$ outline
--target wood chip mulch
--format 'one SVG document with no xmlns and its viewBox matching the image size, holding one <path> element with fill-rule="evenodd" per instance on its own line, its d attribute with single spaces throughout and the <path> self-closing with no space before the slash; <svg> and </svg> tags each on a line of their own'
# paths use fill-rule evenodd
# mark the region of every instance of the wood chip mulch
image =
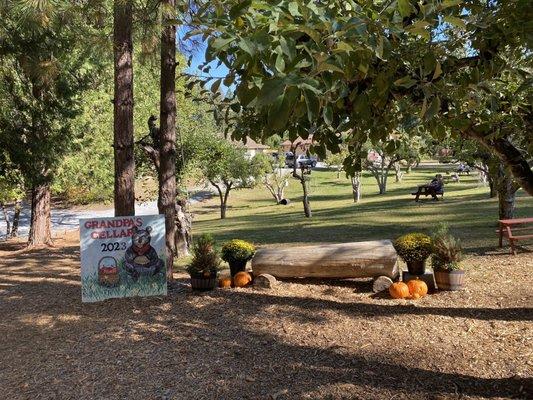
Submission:
<svg viewBox="0 0 533 400">
<path fill-rule="evenodd" d="M 192 293 L 185 275 L 179 274 L 167 297 L 122 299 L 93 304 L 81 304 L 78 243 L 74 234 L 56 241 L 56 248 L 24 251 L 18 242 L 0 244 L 0 398 L 4 399 L 279 399 L 484 399 L 533 398 L 533 298 L 532 291 L 533 255 L 528 251 L 513 257 L 501 252 L 467 258 L 467 286 L 462 292 L 439 292 L 417 301 L 397 300 L 371 294 L 371 282 L 363 280 L 335 281 L 285 281 L 272 290 L 238 289 L 221 289 L 201 294 Z"/>
</svg>

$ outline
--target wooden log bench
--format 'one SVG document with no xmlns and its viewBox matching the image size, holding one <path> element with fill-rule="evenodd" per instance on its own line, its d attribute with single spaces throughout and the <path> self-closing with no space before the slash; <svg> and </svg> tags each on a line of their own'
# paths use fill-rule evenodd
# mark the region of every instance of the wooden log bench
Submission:
<svg viewBox="0 0 533 400">
<path fill-rule="evenodd" d="M 307 246 L 287 246 L 275 248 L 262 248 L 257 251 L 252 261 L 252 268 L 255 275 L 262 274 L 269 274 L 277 278 L 376 278 L 385 277 L 391 279 L 390 283 L 397 278 L 399 272 L 397 264 L 397 254 L 390 240 L 382 240 L 337 244 L 330 244 Z"/>
<path fill-rule="evenodd" d="M 516 251 L 515 242 L 523 240 L 533 239 L 533 218 L 518 218 L 516 219 L 509 219 L 499 220 L 499 248 L 503 247 L 503 237 L 507 238 L 509 242 L 511 254 L 516 255 Z"/>
</svg>

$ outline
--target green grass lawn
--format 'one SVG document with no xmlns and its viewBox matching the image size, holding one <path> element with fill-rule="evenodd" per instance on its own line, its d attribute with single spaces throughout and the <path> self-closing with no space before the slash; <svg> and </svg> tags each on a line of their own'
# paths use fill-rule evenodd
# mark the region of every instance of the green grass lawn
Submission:
<svg viewBox="0 0 533 400">
<path fill-rule="evenodd" d="M 444 165 L 434 166 L 422 165 L 410 174 L 405 175 L 402 183 L 394 183 L 394 176 L 390 175 L 387 193 L 379 196 L 375 179 L 367 173 L 364 178 L 362 202 L 355 204 L 352 199 L 350 181 L 342 174 L 338 180 L 334 171 L 312 171 L 310 184 L 311 194 L 310 198 L 313 215 L 310 219 L 304 217 L 301 199 L 301 185 L 295 180 L 291 181 L 285 195 L 292 201 L 288 206 L 277 205 L 264 187 L 260 186 L 253 189 L 231 191 L 227 216 L 225 220 L 219 219 L 218 196 L 193 206 L 194 218 L 193 230 L 195 234 L 207 232 L 212 233 L 218 243 L 233 238 L 245 239 L 261 245 L 277 245 L 291 243 L 315 243 L 360 241 L 376 239 L 392 239 L 406 232 L 419 231 L 429 233 L 433 226 L 440 221 L 445 221 L 462 240 L 466 251 L 480 253 L 496 249 L 497 245 L 496 229 L 498 216 L 497 199 L 488 199 L 488 188 L 479 186 L 477 175 L 461 176 L 461 183 L 448 183 L 445 188 L 444 200 L 436 202 L 429 197 L 416 204 L 411 193 L 417 185 L 430 180 L 435 174 L 451 168 Z M 516 206 L 516 216 L 533 216 L 533 198 L 519 190 Z"/>
</svg>

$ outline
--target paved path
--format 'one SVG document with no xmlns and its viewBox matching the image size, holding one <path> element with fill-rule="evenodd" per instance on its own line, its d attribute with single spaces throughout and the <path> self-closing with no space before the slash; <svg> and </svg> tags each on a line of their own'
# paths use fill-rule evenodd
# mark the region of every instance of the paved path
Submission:
<svg viewBox="0 0 533 400">
<path fill-rule="evenodd" d="M 111 205 L 109 208 L 98 210 L 83 209 L 82 207 L 59 209 L 53 209 L 51 212 L 51 217 L 52 231 L 60 231 L 77 229 L 79 225 L 79 219 L 86 218 L 114 217 L 114 210 Z M 29 232 L 30 218 L 31 211 L 28 203 L 24 202 L 20 217 L 19 228 L 18 232 L 21 237 L 27 236 Z M 151 215 L 158 214 L 157 201 L 151 201 L 143 203 L 137 203 L 135 209 L 136 215 Z M 191 196 L 190 203 L 194 203 L 200 201 L 205 198 L 210 196 L 210 193 L 206 191 L 201 191 Z M 6 227 L 3 215 L 0 221 L 0 240 L 4 239 L 6 234 Z M 11 221 L 12 219 L 12 208 L 7 212 Z"/>
</svg>

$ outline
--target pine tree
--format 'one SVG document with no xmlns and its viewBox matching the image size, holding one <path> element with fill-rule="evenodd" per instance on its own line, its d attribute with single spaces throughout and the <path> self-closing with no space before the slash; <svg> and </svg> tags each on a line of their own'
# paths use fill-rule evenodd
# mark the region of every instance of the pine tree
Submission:
<svg viewBox="0 0 533 400">
<path fill-rule="evenodd" d="M 0 115 L 0 145 L 7 153 L 12 163 L 21 173 L 25 183 L 31 190 L 31 224 L 28 245 L 51 244 L 50 213 L 51 183 L 57 168 L 63 157 L 70 149 L 71 141 L 77 133 L 71 129 L 71 121 L 79 112 L 83 93 L 90 85 L 99 65 L 87 40 L 93 32 L 83 17 L 83 6 L 66 1 L 32 3 L 16 1 L 0 2 L 1 37 L 0 48 L 0 96 L 1 100 Z"/>
</svg>

